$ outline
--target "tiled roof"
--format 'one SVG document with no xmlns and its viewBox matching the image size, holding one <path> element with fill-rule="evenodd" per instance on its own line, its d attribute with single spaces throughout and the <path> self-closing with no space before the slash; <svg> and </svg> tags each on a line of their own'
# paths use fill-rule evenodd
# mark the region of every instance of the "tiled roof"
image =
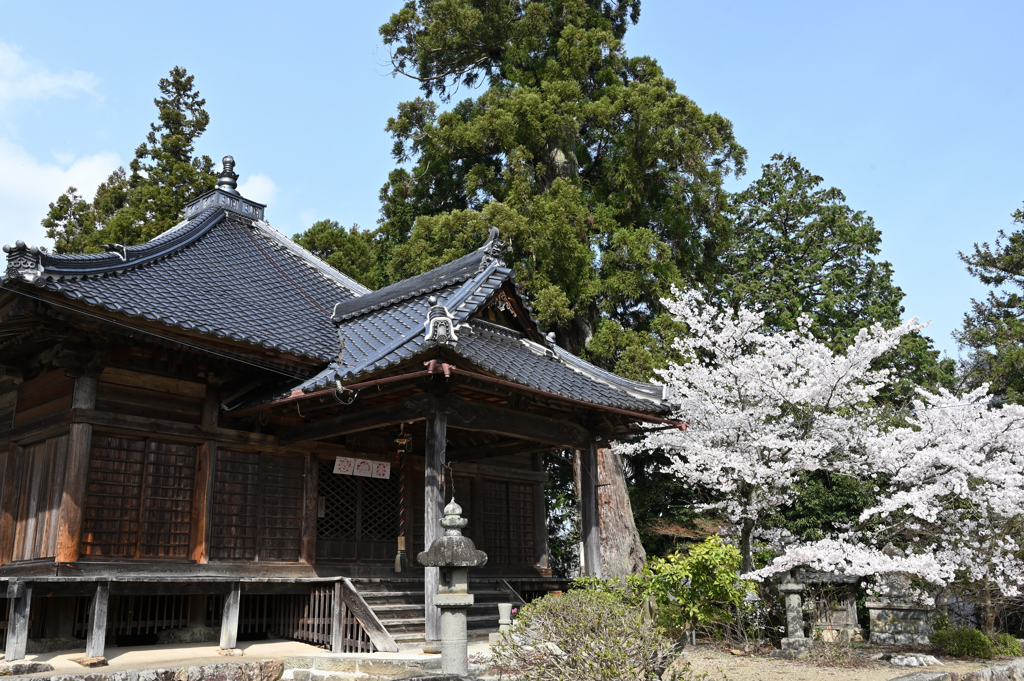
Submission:
<svg viewBox="0 0 1024 681">
<path fill-rule="evenodd" d="M 126 247 L 120 252 L 66 256 L 37 253 L 35 267 L 19 271 L 11 266 L 12 251 L 5 281 L 17 278 L 32 282 L 36 286 L 100 308 L 222 338 L 226 338 L 326 362 L 338 356 L 338 336 L 329 316 L 334 304 L 367 293 L 367 289 L 309 254 L 264 222 L 250 220 L 221 208 L 210 208 L 144 245 Z"/>
</svg>

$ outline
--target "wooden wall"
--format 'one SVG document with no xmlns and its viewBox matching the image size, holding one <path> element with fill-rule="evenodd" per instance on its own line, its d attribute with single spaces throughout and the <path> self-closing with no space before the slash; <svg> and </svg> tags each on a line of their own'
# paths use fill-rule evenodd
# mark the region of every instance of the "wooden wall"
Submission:
<svg viewBox="0 0 1024 681">
<path fill-rule="evenodd" d="M 72 394 L 74 386 L 74 379 L 67 376 L 64 371 L 59 369 L 44 374 L 21 384 L 18 389 L 18 396 L 13 425 L 18 426 L 43 418 L 65 412 L 71 408 Z"/>
<path fill-rule="evenodd" d="M 2 509 L 4 517 L 0 522 L 0 536 L 10 553 L 5 560 L 31 560 L 55 557 L 57 549 L 59 509 L 63 494 L 68 437 L 60 435 L 26 446 L 14 446 L 3 454 L 1 468 L 4 476 Z"/>
<path fill-rule="evenodd" d="M 197 424 L 201 422 L 203 401 L 207 386 L 203 383 L 110 367 L 106 367 L 99 378 L 95 409 L 102 411 L 170 420 L 184 423 Z"/>
</svg>

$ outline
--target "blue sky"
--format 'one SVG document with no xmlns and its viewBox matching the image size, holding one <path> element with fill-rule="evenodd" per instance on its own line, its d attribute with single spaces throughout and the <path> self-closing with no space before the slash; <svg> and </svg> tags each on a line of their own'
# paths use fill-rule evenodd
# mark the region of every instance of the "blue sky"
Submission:
<svg viewBox="0 0 1024 681">
<path fill-rule="evenodd" d="M 644 1 L 640 23 L 626 36 L 629 53 L 651 55 L 705 111 L 717 111 L 733 121 L 738 140 L 749 150 L 749 171 L 736 186 L 752 181 L 773 152 L 787 152 L 846 193 L 850 205 L 873 216 L 883 236 L 883 257 L 893 263 L 897 283 L 905 292 L 907 314 L 934 321 L 929 331 L 937 346 L 957 356 L 950 332 L 959 325 L 971 299 L 985 293 L 966 273 L 956 254 L 1013 226 L 1009 214 L 1024 202 L 1023 45 L 1017 34 L 1024 23 L 1024 3 L 866 2 L 862 3 Z M 376 29 L 401 2 L 269 3 L 200 2 L 156 3 L 33 3 L 0 1 L 0 242 L 45 243 L 39 223 L 49 203 L 72 183 L 88 198 L 112 169 L 129 161 L 155 117 L 156 82 L 176 64 L 188 69 L 206 100 L 212 122 L 198 149 L 216 158 L 233 154 L 246 196 L 268 203 L 268 220 L 289 236 L 322 217 L 372 228 L 377 218 L 379 190 L 392 166 L 384 124 L 399 102 L 417 95 L 413 82 L 388 76 Z"/>
</svg>

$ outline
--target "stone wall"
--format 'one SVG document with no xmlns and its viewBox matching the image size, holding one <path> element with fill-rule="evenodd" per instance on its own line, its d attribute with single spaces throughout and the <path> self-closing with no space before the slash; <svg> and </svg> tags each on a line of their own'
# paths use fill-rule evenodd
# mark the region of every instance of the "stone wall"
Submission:
<svg viewBox="0 0 1024 681">
<path fill-rule="evenodd" d="M 930 644 L 930 636 L 933 631 L 931 624 L 931 610 L 918 606 L 869 601 L 866 605 L 869 611 L 870 625 L 870 643 L 880 645 L 907 645 L 926 646 Z"/>
</svg>

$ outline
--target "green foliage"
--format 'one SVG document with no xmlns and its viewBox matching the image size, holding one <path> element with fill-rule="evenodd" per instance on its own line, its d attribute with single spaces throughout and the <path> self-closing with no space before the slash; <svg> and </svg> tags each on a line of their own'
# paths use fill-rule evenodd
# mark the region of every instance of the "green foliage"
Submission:
<svg viewBox="0 0 1024 681">
<path fill-rule="evenodd" d="M 978 629 L 970 628 L 956 628 L 937 631 L 931 635 L 930 640 L 932 645 L 943 653 L 955 657 L 990 658 L 995 655 L 992 639 Z"/>
<path fill-rule="evenodd" d="M 315 223 L 307 230 L 292 237 L 295 242 L 336 269 L 366 286 L 372 287 L 374 282 L 372 268 L 374 260 L 374 246 L 372 233 L 360 229 L 356 224 L 347 230 L 334 220 L 322 220 Z"/>
<path fill-rule="evenodd" d="M 975 242 L 973 254 L 960 253 L 960 258 L 967 266 L 967 271 L 992 289 L 984 300 L 972 300 L 971 311 L 965 314 L 963 328 L 954 334 L 961 348 L 966 350 L 968 355 L 961 368 L 969 388 L 989 381 L 993 393 L 1015 400 L 1024 395 L 1024 295 L 1024 230 L 1019 229 L 1009 234 L 1000 229 L 994 244 Z M 1024 209 L 1019 209 L 1012 214 L 1014 223 L 1024 226 Z"/>
<path fill-rule="evenodd" d="M 522 608 L 512 628 L 492 649 L 492 666 L 503 678 L 510 677 L 529 681 L 658 680 L 670 661 L 672 645 L 660 628 L 647 620 L 640 609 L 625 602 L 618 594 L 602 590 L 574 589 L 563 594 L 549 595 Z"/>
<path fill-rule="evenodd" d="M 951 620 L 947 615 L 939 614 L 934 619 L 932 622 L 932 627 L 934 632 L 945 631 L 953 628 Z"/>
<path fill-rule="evenodd" d="M 480 3 L 469 0 L 425 0 L 407 3 L 380 31 L 392 51 L 394 71 L 418 78 L 427 97 L 438 95 L 446 102 L 459 85 L 484 85 L 486 90 L 443 111 L 425 97 L 401 104 L 387 127 L 395 140 L 393 155 L 399 164 L 382 191 L 381 254 L 393 256 L 386 264 L 388 282 L 416 274 L 460 256 L 482 243 L 488 225 L 496 225 L 511 246 L 509 258 L 540 319 L 572 352 L 582 352 L 592 334 L 602 338 L 593 348 L 591 358 L 631 375 L 645 375 L 664 362 L 664 328 L 659 301 L 673 283 L 698 280 L 716 263 L 718 236 L 726 229 L 724 177 L 742 170 L 746 152 L 733 139 L 731 123 L 716 114 L 706 114 L 677 90 L 652 58 L 626 56 L 621 41 L 629 23 L 639 17 L 639 2 L 537 0 L 513 3 Z"/>
<path fill-rule="evenodd" d="M 1018 657 L 1024 655 L 1020 641 L 1015 637 L 1008 633 L 998 633 L 991 636 L 994 654 L 999 656 Z"/>
<path fill-rule="evenodd" d="M 145 242 L 164 232 L 179 221 L 185 204 L 194 197 L 214 187 L 216 178 L 212 171 L 213 163 L 209 156 L 195 156 L 195 143 L 209 124 L 209 114 L 204 110 L 205 101 L 194 88 L 194 78 L 181 67 L 176 67 L 157 84 L 162 96 L 154 100 L 158 110 L 158 122 L 153 124 L 145 142 L 137 148 L 130 166 L 130 175 L 121 167 L 99 186 L 91 204 L 84 201 L 73 187 L 51 204 L 47 215 L 42 222 L 48 237 L 54 238 L 57 253 L 99 252 L 104 243 L 131 245 Z"/>
<path fill-rule="evenodd" d="M 825 471 L 799 472 L 800 483 L 795 488 L 796 494 L 793 503 L 767 518 L 764 523 L 764 528 L 785 528 L 801 541 L 816 541 L 828 535 L 841 531 L 858 519 L 862 511 L 869 507 L 874 498 L 872 490 L 875 482 Z"/>
</svg>

